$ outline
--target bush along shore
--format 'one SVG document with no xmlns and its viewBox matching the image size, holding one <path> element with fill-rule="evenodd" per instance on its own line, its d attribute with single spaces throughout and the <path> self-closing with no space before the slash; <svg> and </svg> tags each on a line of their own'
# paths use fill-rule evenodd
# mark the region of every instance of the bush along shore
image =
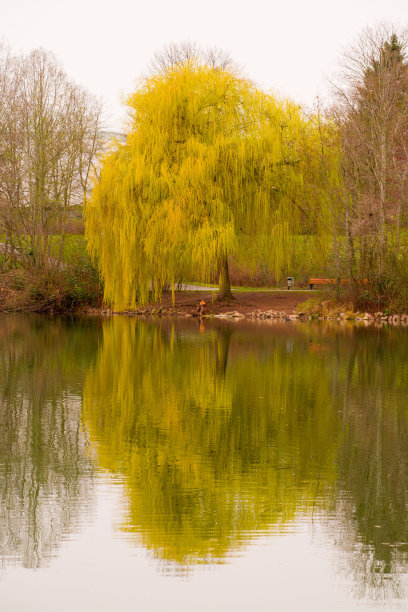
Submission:
<svg viewBox="0 0 408 612">
<path fill-rule="evenodd" d="M 96 270 L 85 251 L 73 253 L 69 261 L 62 262 L 59 266 L 48 268 L 38 265 L 29 265 L 25 262 L 18 262 L 18 266 L 11 267 L 0 273 L 0 311 L 7 312 L 29 312 L 59 314 L 68 314 L 85 311 L 89 306 L 101 308 L 103 297 L 103 288 Z"/>
</svg>

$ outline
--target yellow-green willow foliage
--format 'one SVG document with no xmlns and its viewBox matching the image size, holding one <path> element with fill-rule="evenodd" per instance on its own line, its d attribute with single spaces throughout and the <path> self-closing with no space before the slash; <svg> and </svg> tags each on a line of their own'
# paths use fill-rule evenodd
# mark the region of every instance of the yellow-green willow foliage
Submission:
<svg viewBox="0 0 408 612">
<path fill-rule="evenodd" d="M 314 276 L 321 273 L 330 275 L 345 276 L 345 271 L 341 272 L 341 267 L 344 262 L 346 245 L 344 217 L 346 204 L 342 159 L 341 135 L 335 120 L 318 108 L 308 116 L 308 121 L 304 123 L 298 146 L 303 184 L 303 200 L 299 203 L 301 219 L 299 225 L 300 233 L 292 237 L 292 269 L 301 277 Z"/>
<path fill-rule="evenodd" d="M 199 335 L 197 329 L 163 323 L 162 326 L 128 319 L 116 319 L 104 325 L 104 340 L 95 366 L 90 368 L 84 388 L 83 417 L 99 465 L 123 476 L 129 499 L 129 517 L 122 529 L 135 533 L 156 556 L 182 564 L 220 560 L 258 534 L 269 530 L 286 531 L 298 513 L 311 506 L 322 509 L 324 493 L 330 491 L 336 479 L 336 445 L 341 423 L 333 419 L 330 401 L 331 386 L 329 376 L 322 376 L 322 355 L 318 353 L 307 359 L 309 344 L 302 337 L 293 339 L 298 349 L 290 352 L 291 336 L 272 333 L 248 345 L 248 336 L 226 327 L 215 328 Z"/>
<path fill-rule="evenodd" d="M 194 58 L 158 72 L 143 82 L 127 102 L 134 117 L 127 143 L 104 158 L 100 176 L 85 210 L 86 232 L 90 251 L 97 258 L 105 284 L 105 300 L 120 309 L 148 301 L 149 297 L 159 298 L 164 286 L 182 280 L 200 277 L 207 280 L 221 270 L 229 255 L 242 256 L 244 237 L 256 239 L 256 257 L 262 256 L 278 276 L 289 256 L 288 239 L 301 217 L 298 203 L 303 187 L 298 145 L 305 121 L 299 108 L 290 102 L 280 102 L 256 89 L 252 82 L 231 69 L 212 67 Z"/>
</svg>

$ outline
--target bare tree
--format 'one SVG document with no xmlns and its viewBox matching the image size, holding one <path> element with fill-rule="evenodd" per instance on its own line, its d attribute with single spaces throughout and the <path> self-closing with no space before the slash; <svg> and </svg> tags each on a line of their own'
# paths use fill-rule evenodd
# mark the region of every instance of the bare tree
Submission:
<svg viewBox="0 0 408 612">
<path fill-rule="evenodd" d="M 208 66 L 214 69 L 225 70 L 239 70 L 228 53 L 215 47 L 204 50 L 195 43 L 190 41 L 185 41 L 177 44 L 172 43 L 164 47 L 162 51 L 155 54 L 149 66 L 151 74 L 163 73 L 173 69 L 180 64 L 198 59 Z"/>
<path fill-rule="evenodd" d="M 344 56 L 341 84 L 336 87 L 340 111 L 338 115 L 343 144 L 345 184 L 349 206 L 345 206 L 348 226 L 354 250 L 358 251 L 358 274 L 360 281 L 367 278 L 372 286 L 384 285 L 391 276 L 402 272 L 406 251 L 401 245 L 402 227 L 408 228 L 407 198 L 408 194 L 408 64 L 407 60 L 408 31 L 398 31 L 391 26 L 381 25 L 376 28 L 365 30 L 355 45 Z"/>
<path fill-rule="evenodd" d="M 70 81 L 52 54 L 36 49 L 25 57 L 13 57 L 8 53 L 3 53 L 0 64 L 0 89 L 3 94 L 0 103 L 0 222 L 6 235 L 5 251 L 12 255 L 16 251 L 29 253 L 32 261 L 39 264 L 60 261 L 54 248 L 51 260 L 52 235 L 58 234 L 60 255 L 62 251 L 68 223 L 73 206 L 82 204 L 89 188 L 91 166 L 99 144 L 98 135 L 101 113 L 101 104 L 88 93 Z"/>
</svg>

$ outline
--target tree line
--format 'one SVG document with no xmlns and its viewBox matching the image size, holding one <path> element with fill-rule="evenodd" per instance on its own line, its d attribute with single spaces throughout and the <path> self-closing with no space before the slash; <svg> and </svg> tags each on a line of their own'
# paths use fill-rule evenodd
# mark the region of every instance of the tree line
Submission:
<svg viewBox="0 0 408 612">
<path fill-rule="evenodd" d="M 343 85 L 336 88 L 338 103 L 335 113 L 341 147 L 341 157 L 339 165 L 341 172 L 341 186 L 344 191 L 340 231 L 347 237 L 343 268 L 354 283 L 356 297 L 365 297 L 359 286 L 367 280 L 368 296 L 380 305 L 395 298 L 406 303 L 407 254 L 407 225 L 408 151 L 407 146 L 408 124 L 408 93 L 407 32 L 398 34 L 383 25 L 376 30 L 368 30 L 362 35 L 357 45 L 344 57 Z"/>
<path fill-rule="evenodd" d="M 70 211 L 74 205 L 82 205 L 90 186 L 90 174 L 95 155 L 98 151 L 98 135 L 101 113 L 101 105 L 95 98 L 70 80 L 51 53 L 36 49 L 26 56 L 14 55 L 4 47 L 0 57 L 0 189 L 1 206 L 0 211 L 1 230 L 8 253 L 12 255 L 16 248 L 28 250 L 36 261 L 50 255 L 51 249 L 50 235 L 55 234 L 62 236 L 61 247 L 65 236 Z"/>
<path fill-rule="evenodd" d="M 140 80 L 134 93 L 127 100 L 129 115 L 126 143 L 117 143 L 98 160 L 101 113 L 100 103 L 70 80 L 52 56 L 39 49 L 22 58 L 4 49 L 0 59 L 0 223 L 2 271 L 17 267 L 63 268 L 67 227 L 74 204 L 85 204 L 85 237 L 96 269 L 91 273 L 103 281 L 105 302 L 120 310 L 160 298 L 163 291 L 187 280 L 219 281 L 219 299 L 231 299 L 229 272 L 231 263 L 251 268 L 266 266 L 277 280 L 296 270 L 303 279 L 320 274 L 343 281 L 336 286 L 357 306 L 405 308 L 407 299 L 408 243 L 406 194 L 408 175 L 408 111 L 407 32 L 383 25 L 363 32 L 355 46 L 344 53 L 342 71 L 333 87 L 334 96 L 330 105 L 317 104 L 310 110 L 261 90 L 237 68 L 228 56 L 218 51 L 204 52 L 193 44 L 173 45 L 154 57 L 148 76 Z"/>
<path fill-rule="evenodd" d="M 150 76 L 141 81 L 135 93 L 128 98 L 131 120 L 127 143 L 105 158 L 101 174 L 86 208 L 86 231 L 91 251 L 98 261 L 105 284 L 105 298 L 119 309 L 160 297 L 163 289 L 185 279 L 219 280 L 220 299 L 231 298 L 227 263 L 233 259 L 255 266 L 261 262 L 271 267 L 277 280 L 303 258 L 309 262 L 309 275 L 321 271 L 339 280 L 355 304 L 402 307 L 406 299 L 407 249 L 407 214 L 406 199 L 408 175 L 407 134 L 408 124 L 407 35 L 384 25 L 362 34 L 356 46 L 345 53 L 341 78 L 334 86 L 335 98 L 330 108 L 318 105 L 310 112 L 287 100 L 282 101 L 258 88 L 235 67 L 230 59 L 218 53 L 204 54 L 192 45 L 172 46 L 156 58 Z"/>
<path fill-rule="evenodd" d="M 66 299 L 66 307 L 76 301 L 75 290 L 84 279 L 78 279 L 78 268 L 83 262 L 83 255 L 70 267 L 67 258 L 67 237 L 73 217 L 81 215 L 83 204 L 92 187 L 93 169 L 100 146 L 101 102 L 71 80 L 51 53 L 38 49 L 26 55 L 17 55 L 4 46 L 0 50 L 0 262 L 1 288 L 0 302 L 3 307 L 46 309 L 60 305 Z"/>
</svg>

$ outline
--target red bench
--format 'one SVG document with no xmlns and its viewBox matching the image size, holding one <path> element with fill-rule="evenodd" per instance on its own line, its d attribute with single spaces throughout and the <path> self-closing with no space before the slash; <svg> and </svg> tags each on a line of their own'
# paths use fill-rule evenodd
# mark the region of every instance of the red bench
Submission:
<svg viewBox="0 0 408 612">
<path fill-rule="evenodd" d="M 313 290 L 314 286 L 334 285 L 338 283 L 338 279 L 316 278 L 310 278 L 309 281 L 309 290 Z M 349 279 L 340 279 L 340 284 L 345 284 L 349 283 Z M 365 285 L 368 282 L 366 278 L 362 281 Z"/>
<path fill-rule="evenodd" d="M 318 285 L 320 286 L 337 284 L 337 279 L 317 278 L 310 278 L 309 281 L 309 290 L 313 290 L 314 286 Z M 341 279 L 340 282 L 342 283 L 346 283 L 349 281 L 346 279 Z"/>
</svg>

